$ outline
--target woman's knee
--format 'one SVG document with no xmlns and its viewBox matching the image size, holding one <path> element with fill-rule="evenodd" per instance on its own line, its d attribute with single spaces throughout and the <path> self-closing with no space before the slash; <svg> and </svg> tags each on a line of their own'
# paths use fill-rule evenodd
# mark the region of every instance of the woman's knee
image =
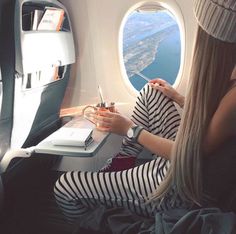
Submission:
<svg viewBox="0 0 236 234">
<path fill-rule="evenodd" d="M 89 176 L 90 172 L 75 171 L 71 171 L 63 174 L 59 177 L 55 184 L 54 189 L 54 194 L 62 196 L 69 200 L 75 200 L 79 199 L 86 198 L 88 197 L 87 184 L 88 183 L 87 179 Z"/>
<path fill-rule="evenodd" d="M 54 185 L 54 194 L 57 200 L 59 196 L 61 198 L 63 197 L 65 199 L 70 199 L 71 196 L 68 190 L 69 185 L 68 184 L 68 180 L 66 178 L 69 176 L 70 172 L 65 172 L 67 173 L 62 174 L 57 180 Z"/>
<path fill-rule="evenodd" d="M 141 89 L 140 93 L 145 96 L 146 101 L 150 96 L 155 96 L 162 100 L 166 100 L 165 99 L 169 101 L 174 102 L 162 92 L 152 87 L 147 83 L 147 85 L 146 83 L 142 89 Z"/>
</svg>

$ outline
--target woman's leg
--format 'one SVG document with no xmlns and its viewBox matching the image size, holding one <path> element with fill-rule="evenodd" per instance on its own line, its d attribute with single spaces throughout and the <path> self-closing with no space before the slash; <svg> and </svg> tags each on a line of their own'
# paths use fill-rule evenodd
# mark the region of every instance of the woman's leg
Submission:
<svg viewBox="0 0 236 234">
<path fill-rule="evenodd" d="M 146 130 L 156 135 L 166 138 L 174 140 L 180 123 L 180 116 L 173 102 L 161 92 L 156 90 L 147 85 L 146 84 L 140 92 L 137 98 L 135 106 L 133 111 L 132 118 L 133 122 L 137 125 L 143 126 Z M 107 172 L 110 171 L 116 171 L 133 167 L 135 163 L 135 157 L 143 150 L 143 146 L 138 143 L 132 143 L 128 137 L 124 137 L 123 139 L 121 148 L 118 154 L 113 158 L 109 160 L 107 165 L 99 171 Z"/>
<path fill-rule="evenodd" d="M 158 168 L 160 163 L 159 159 L 156 159 L 137 167 L 131 169 L 118 172 L 109 172 L 105 173 L 101 172 L 88 172 L 74 171 L 63 174 L 58 180 L 55 185 L 54 191 L 57 202 L 69 222 L 72 223 L 82 215 L 88 213 L 101 204 L 107 207 L 123 207 L 128 209 L 137 214 L 145 216 L 152 216 L 152 210 L 150 205 L 145 204 L 145 198 L 156 189 L 159 185 L 162 177 L 159 176 Z"/>
</svg>

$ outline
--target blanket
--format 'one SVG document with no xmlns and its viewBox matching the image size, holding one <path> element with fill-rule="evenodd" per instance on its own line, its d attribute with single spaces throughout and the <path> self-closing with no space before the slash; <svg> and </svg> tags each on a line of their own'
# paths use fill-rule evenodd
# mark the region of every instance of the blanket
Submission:
<svg viewBox="0 0 236 234">
<path fill-rule="evenodd" d="M 232 212 L 223 212 L 217 208 L 203 208 L 189 211 L 184 209 L 175 209 L 167 211 L 158 212 L 153 218 L 146 218 L 136 215 L 129 211 L 121 208 L 114 208 L 108 209 L 102 206 L 100 206 L 90 213 L 81 217 L 75 224 L 73 234 L 86 233 L 85 230 L 89 233 L 106 234 L 143 234 L 151 233 L 162 234 L 236 234 L 236 215 Z"/>
</svg>

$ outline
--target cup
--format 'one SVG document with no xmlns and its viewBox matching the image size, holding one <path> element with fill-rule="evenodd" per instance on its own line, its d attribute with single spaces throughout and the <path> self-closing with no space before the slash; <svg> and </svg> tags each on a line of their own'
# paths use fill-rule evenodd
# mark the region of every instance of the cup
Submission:
<svg viewBox="0 0 236 234">
<path fill-rule="evenodd" d="M 97 111 L 103 111 L 108 112 L 106 111 L 115 112 L 115 103 L 113 102 L 109 102 L 111 103 L 98 103 L 97 105 L 93 106 L 94 105 L 89 105 L 85 106 L 83 110 L 82 111 L 83 117 L 91 122 L 97 126 L 95 127 L 99 130 L 104 130 L 106 129 L 96 124 L 97 123 L 93 120 L 92 115 Z"/>
</svg>

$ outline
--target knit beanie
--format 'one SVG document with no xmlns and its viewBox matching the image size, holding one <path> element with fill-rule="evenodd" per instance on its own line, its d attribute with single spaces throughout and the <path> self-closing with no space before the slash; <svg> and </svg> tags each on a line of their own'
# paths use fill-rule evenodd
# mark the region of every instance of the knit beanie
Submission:
<svg viewBox="0 0 236 234">
<path fill-rule="evenodd" d="M 236 0 L 195 0 L 194 6 L 195 14 L 198 23 L 202 29 L 212 36 L 223 41 L 236 43 Z"/>
</svg>

